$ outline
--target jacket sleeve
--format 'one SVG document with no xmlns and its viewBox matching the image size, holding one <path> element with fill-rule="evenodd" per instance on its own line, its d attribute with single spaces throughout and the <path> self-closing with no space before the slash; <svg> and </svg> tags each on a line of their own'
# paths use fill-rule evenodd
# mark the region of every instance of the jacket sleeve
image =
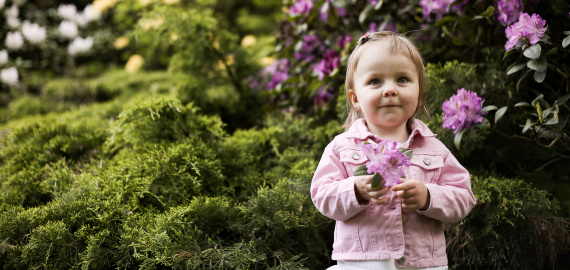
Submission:
<svg viewBox="0 0 570 270">
<path fill-rule="evenodd" d="M 428 217 L 448 223 L 456 222 L 466 217 L 474 206 L 476 201 L 471 189 L 470 176 L 468 172 L 450 152 L 444 162 L 440 177 L 437 183 L 426 184 L 429 190 L 431 198 L 431 208 L 424 212 L 419 212 Z"/>
<path fill-rule="evenodd" d="M 354 188 L 354 176 L 349 177 L 345 168 L 340 159 L 338 154 L 333 151 L 332 143 L 326 147 L 312 180 L 311 189 L 311 197 L 314 204 L 319 211 L 324 215 L 332 219 L 339 221 L 344 221 L 350 219 L 361 211 L 368 207 L 368 204 L 360 205 L 357 200 Z"/>
</svg>

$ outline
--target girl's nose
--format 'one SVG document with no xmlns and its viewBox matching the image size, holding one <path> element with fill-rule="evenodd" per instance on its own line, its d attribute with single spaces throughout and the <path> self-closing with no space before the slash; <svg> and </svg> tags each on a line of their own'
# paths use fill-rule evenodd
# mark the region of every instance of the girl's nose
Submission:
<svg viewBox="0 0 570 270">
<path fill-rule="evenodd" d="M 383 96 L 386 97 L 396 96 L 398 95 L 397 91 L 394 86 L 389 85 L 391 86 L 387 87 L 383 93 Z"/>
</svg>

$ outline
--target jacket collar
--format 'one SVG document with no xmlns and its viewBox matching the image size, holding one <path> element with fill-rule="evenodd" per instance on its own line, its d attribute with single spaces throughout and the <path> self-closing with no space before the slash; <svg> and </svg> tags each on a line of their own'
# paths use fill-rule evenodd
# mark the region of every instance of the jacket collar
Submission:
<svg viewBox="0 0 570 270">
<path fill-rule="evenodd" d="M 363 118 L 358 119 L 352 124 L 347 132 L 347 138 L 353 138 L 361 140 L 365 140 L 370 137 L 374 138 L 378 137 L 369 131 L 366 124 L 366 120 Z M 415 118 L 412 123 L 412 130 L 410 138 L 412 138 L 419 134 L 423 137 L 435 137 L 436 135 L 421 121 Z"/>
</svg>

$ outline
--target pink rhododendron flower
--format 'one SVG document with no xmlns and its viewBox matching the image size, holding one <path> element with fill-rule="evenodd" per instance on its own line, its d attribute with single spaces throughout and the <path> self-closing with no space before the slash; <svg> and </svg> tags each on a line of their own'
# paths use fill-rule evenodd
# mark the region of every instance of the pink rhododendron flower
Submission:
<svg viewBox="0 0 570 270">
<path fill-rule="evenodd" d="M 400 178 L 405 175 L 404 169 L 411 165 L 409 158 L 396 148 L 397 143 L 394 141 L 385 140 L 377 144 L 366 144 L 362 146 L 363 152 L 369 160 L 366 164 L 368 173 L 372 174 L 376 173 L 380 174 L 385 181 L 385 186 L 390 187 L 400 183 Z"/>
<path fill-rule="evenodd" d="M 317 95 L 315 95 L 313 99 L 314 103 L 318 106 L 321 106 L 327 103 L 333 96 L 334 87 L 330 86 L 331 87 L 320 87 L 318 90 Z"/>
<path fill-rule="evenodd" d="M 495 15 L 497 19 L 501 24 L 505 25 L 509 25 L 515 22 L 519 18 L 519 14 L 523 11 L 524 6 L 522 0 L 500 0 L 495 2 Z"/>
<path fill-rule="evenodd" d="M 468 1 L 457 2 L 452 8 L 451 5 L 457 0 L 421 0 L 419 4 L 422 6 L 422 14 L 425 19 L 429 22 L 431 22 L 431 18 L 430 15 L 431 13 L 435 14 L 435 21 L 440 20 L 444 14 L 449 13 L 451 8 L 457 12 L 457 13 L 461 13 L 461 9 Z"/>
<path fill-rule="evenodd" d="M 291 7 L 288 13 L 292 16 L 304 15 L 308 15 L 312 9 L 313 7 L 313 1 L 311 0 L 298 0 Z"/>
<path fill-rule="evenodd" d="M 337 41 L 337 43 L 336 43 L 340 48 L 341 50 L 345 48 L 345 46 L 351 43 L 353 39 L 353 37 L 348 34 L 344 34 L 346 35 L 341 35 Z"/>
<path fill-rule="evenodd" d="M 303 41 L 301 47 L 299 51 L 294 53 L 295 59 L 298 60 L 303 60 L 307 62 L 311 62 L 315 59 L 315 55 L 311 52 L 320 44 L 318 37 L 315 35 L 306 35 L 302 37 Z"/>
<path fill-rule="evenodd" d="M 545 27 L 546 21 L 541 18 L 538 14 L 534 14 L 531 16 L 526 13 L 521 13 L 517 22 L 511 25 L 505 29 L 505 33 L 508 40 L 505 46 L 505 50 L 508 50 L 516 46 L 520 38 L 528 42 L 532 45 L 536 44 L 545 34 L 547 27 Z"/>
<path fill-rule="evenodd" d="M 467 129 L 474 123 L 478 123 L 483 122 L 483 117 L 481 116 L 487 113 L 481 113 L 483 99 L 477 96 L 477 93 L 468 91 L 462 88 L 463 89 L 458 89 L 457 94 L 452 96 L 449 100 L 445 101 L 442 106 L 444 112 L 443 119 L 443 127 L 449 129 L 453 129 L 455 134 L 464 128 Z"/>
<path fill-rule="evenodd" d="M 313 66 L 313 70 L 315 74 L 318 74 L 319 80 L 321 80 L 326 76 L 330 74 L 334 69 L 338 67 L 340 63 L 339 54 L 338 52 L 333 50 L 327 49 L 327 50 L 321 62 Z"/>
</svg>

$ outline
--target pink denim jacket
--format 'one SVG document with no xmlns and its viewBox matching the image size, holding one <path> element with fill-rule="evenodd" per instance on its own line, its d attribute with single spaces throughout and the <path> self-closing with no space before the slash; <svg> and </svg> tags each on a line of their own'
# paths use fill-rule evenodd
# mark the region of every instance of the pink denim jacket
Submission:
<svg viewBox="0 0 570 270">
<path fill-rule="evenodd" d="M 443 223 L 456 222 L 467 216 L 475 204 L 475 198 L 471 190 L 470 177 L 468 172 L 435 136 L 424 123 L 417 119 L 413 122 L 409 148 L 413 149 L 412 165 L 406 170 L 406 178 L 424 181 L 431 195 L 431 206 L 425 211 L 406 211 L 401 208 L 401 199 L 392 191 L 388 191 L 389 200 L 385 205 L 359 204 L 355 194 L 353 172 L 357 166 L 363 164 L 368 160 L 360 148 L 365 141 L 378 143 L 381 139 L 369 131 L 364 119 L 359 119 L 345 132 L 335 137 L 325 150 L 312 180 L 311 195 L 314 204 L 321 213 L 330 218 L 336 220 L 332 260 L 382 260 L 395 259 L 398 266 L 420 268 L 442 266 L 447 265 L 446 244 L 443 229 Z"/>
</svg>

